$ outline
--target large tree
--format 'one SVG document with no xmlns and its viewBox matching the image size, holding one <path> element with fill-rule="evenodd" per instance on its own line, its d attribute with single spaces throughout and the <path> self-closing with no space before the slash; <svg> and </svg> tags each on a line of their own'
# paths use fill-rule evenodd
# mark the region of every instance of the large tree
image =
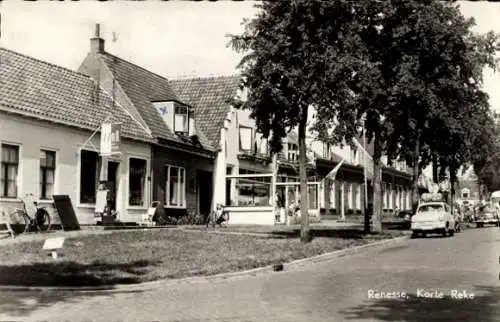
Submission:
<svg viewBox="0 0 500 322">
<path fill-rule="evenodd" d="M 367 115 L 366 127 L 369 138 L 373 139 L 375 148 L 374 163 L 374 211 L 373 230 L 380 230 L 381 197 L 380 184 L 380 157 L 385 154 L 389 160 L 405 159 L 414 165 L 414 201 L 416 197 L 416 186 L 419 170 L 438 155 L 444 168 L 450 168 L 454 174 L 459 165 L 467 161 L 471 154 L 472 145 L 468 144 L 477 136 L 476 130 L 481 127 L 480 119 L 488 118 L 488 104 L 481 89 L 483 68 L 487 65 L 493 66 L 496 37 L 492 34 L 482 37 L 471 34 L 472 20 L 466 20 L 456 7 L 434 0 L 394 0 L 390 1 L 375 1 L 367 4 L 372 15 L 361 36 L 368 52 L 367 60 L 371 62 L 371 73 L 359 73 L 352 84 L 358 104 L 358 111 Z M 477 115 L 473 118 L 466 118 L 472 112 Z"/>
<path fill-rule="evenodd" d="M 389 161 L 400 159 L 410 162 L 414 167 L 414 185 L 415 189 L 420 169 L 438 156 L 443 169 L 451 169 L 454 175 L 460 165 L 472 159 L 480 127 L 488 118 L 488 103 L 481 89 L 483 68 L 487 65 L 493 66 L 496 36 L 479 37 L 471 34 L 472 20 L 466 20 L 455 6 L 435 0 L 342 1 L 297 0 L 292 2 L 282 1 L 264 1 L 257 17 L 246 24 L 245 33 L 231 38 L 234 49 L 247 53 L 240 65 L 250 92 L 248 106 L 257 122 L 257 126 L 265 136 L 271 135 L 271 144 L 274 151 L 281 150 L 281 140 L 291 128 L 298 126 L 300 162 L 302 229 L 301 239 L 308 240 L 308 226 L 305 163 L 305 137 L 308 111 L 313 107 L 317 115 L 312 127 L 326 142 L 348 142 L 359 130 L 361 124 L 366 130 L 368 140 L 374 142 L 373 171 L 373 204 L 372 231 L 381 231 L 381 159 L 385 154 Z M 474 112 L 474 117 L 466 118 Z"/>
<path fill-rule="evenodd" d="M 329 139 L 336 142 L 342 142 L 345 138 L 353 135 L 356 121 L 356 112 L 350 99 L 351 93 L 347 82 L 353 74 L 361 69 L 364 63 L 359 54 L 362 49 L 358 41 L 362 27 L 354 7 L 360 7 L 350 1 L 293 0 L 295 1 L 264 1 L 256 6 L 260 9 L 255 18 L 246 22 L 244 34 L 231 36 L 231 45 L 236 51 L 246 54 L 239 65 L 249 94 L 245 107 L 250 109 L 259 131 L 269 139 L 272 152 L 277 153 L 282 149 L 281 142 L 288 132 L 298 127 L 300 175 L 300 205 L 302 221 L 301 240 L 306 242 L 311 240 L 308 219 L 308 196 L 306 168 L 306 135 L 308 116 L 313 108 L 321 116 L 324 111 L 328 111 L 329 119 L 324 119 L 323 128 L 336 117 L 337 133 L 330 133 Z"/>
</svg>

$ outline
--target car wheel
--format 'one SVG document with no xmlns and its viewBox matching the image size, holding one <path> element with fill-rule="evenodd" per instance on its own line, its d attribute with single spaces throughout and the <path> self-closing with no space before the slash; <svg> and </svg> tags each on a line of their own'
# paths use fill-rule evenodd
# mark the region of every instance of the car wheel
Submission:
<svg viewBox="0 0 500 322">
<path fill-rule="evenodd" d="M 418 238 L 418 233 L 416 232 L 412 232 L 411 237 L 411 239 L 415 239 Z"/>
<path fill-rule="evenodd" d="M 455 232 L 455 229 L 449 231 L 449 235 L 450 237 L 454 236 Z"/>
</svg>

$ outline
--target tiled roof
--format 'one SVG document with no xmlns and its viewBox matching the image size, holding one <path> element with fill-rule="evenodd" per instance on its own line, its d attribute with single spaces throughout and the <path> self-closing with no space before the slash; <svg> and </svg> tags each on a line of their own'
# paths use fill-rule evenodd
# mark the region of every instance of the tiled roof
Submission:
<svg viewBox="0 0 500 322">
<path fill-rule="evenodd" d="M 122 122 L 122 135 L 128 138 L 151 142 L 153 138 L 119 106 L 113 106 L 110 96 L 97 86 L 92 79 L 82 74 L 5 49 L 0 47 L 0 109 L 7 112 L 53 122 L 65 125 L 93 131 L 99 128 L 100 124 L 109 116 L 114 121 Z"/>
<path fill-rule="evenodd" d="M 168 139 L 179 140 L 172 130 L 166 125 L 161 116 L 152 105 L 151 101 L 178 101 L 178 98 L 172 90 L 167 79 L 160 76 L 116 56 L 106 53 L 98 54 L 113 73 L 117 82 L 132 102 L 154 135 L 159 137 Z"/>
<path fill-rule="evenodd" d="M 184 102 L 195 108 L 195 119 L 196 123 L 214 147 L 218 147 L 220 138 L 220 130 L 223 126 L 227 114 L 230 110 L 230 105 L 238 90 L 241 82 L 241 77 L 237 75 L 232 76 L 224 76 L 184 79 L 170 80 L 170 84 L 180 101 Z"/>
<path fill-rule="evenodd" d="M 178 96 L 167 79 L 132 63 L 108 53 L 98 54 L 114 75 L 118 84 L 122 88 L 150 129 L 155 137 L 172 141 L 191 146 L 193 145 L 190 140 L 183 139 L 174 133 L 167 125 L 152 103 L 154 101 L 176 101 L 188 104 Z M 203 131 L 199 129 L 199 125 L 195 125 L 198 138 L 204 149 L 214 151 L 213 147 Z"/>
</svg>

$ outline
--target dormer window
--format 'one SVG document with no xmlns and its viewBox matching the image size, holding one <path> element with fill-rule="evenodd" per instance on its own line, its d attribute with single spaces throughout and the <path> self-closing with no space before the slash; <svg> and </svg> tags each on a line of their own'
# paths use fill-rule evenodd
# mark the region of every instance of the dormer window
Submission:
<svg viewBox="0 0 500 322">
<path fill-rule="evenodd" d="M 189 112 L 188 107 L 181 105 L 177 105 L 176 103 L 175 108 L 174 127 L 174 131 L 177 133 L 188 134 L 189 132 Z"/>
</svg>

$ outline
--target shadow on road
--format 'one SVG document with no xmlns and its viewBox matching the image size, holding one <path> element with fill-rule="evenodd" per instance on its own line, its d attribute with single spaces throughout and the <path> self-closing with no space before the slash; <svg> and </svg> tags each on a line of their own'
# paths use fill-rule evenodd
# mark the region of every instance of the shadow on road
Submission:
<svg viewBox="0 0 500 322">
<path fill-rule="evenodd" d="M 403 232 L 395 231 L 392 232 L 388 231 L 383 231 L 382 233 L 378 233 L 368 234 L 364 233 L 363 229 L 357 228 L 348 228 L 340 227 L 342 228 L 332 227 L 311 227 L 310 230 L 313 238 L 319 237 L 323 238 L 342 239 L 385 239 L 391 237 L 396 237 L 405 235 Z M 300 235 L 300 228 L 295 229 L 281 230 L 274 231 L 270 233 L 271 237 L 282 238 L 290 238 L 297 239 Z"/>
<path fill-rule="evenodd" d="M 86 298 L 102 296 L 112 296 L 115 294 L 138 293 L 144 292 L 139 290 L 127 291 L 117 291 L 105 292 L 101 291 L 85 292 L 73 292 L 65 291 L 61 292 L 57 291 L 32 291 L 28 292 L 22 291 L 15 291 L 1 292 L 0 313 L 12 317 L 19 317 L 19 318 L 28 316 L 33 312 L 52 306 L 58 303 L 76 303 Z"/>
<path fill-rule="evenodd" d="M 157 265 L 160 261 L 147 261 L 143 260 L 129 263 L 114 264 L 95 262 L 91 264 L 84 264 L 73 262 L 65 261 L 34 263 L 18 265 L 0 265 L 0 285 L 19 286 L 107 286 L 119 284 L 132 284 L 141 282 L 139 277 L 148 273 L 151 266 Z"/>
<path fill-rule="evenodd" d="M 446 294 L 444 298 L 419 298 L 415 294 L 411 294 L 408 299 L 371 299 L 369 303 L 353 307 L 339 312 L 344 315 L 344 320 L 351 320 L 360 321 L 364 320 L 420 322 L 421 321 L 482 321 L 486 322 L 495 321 L 500 321 L 500 287 L 488 286 L 477 286 L 473 291 L 476 295 L 474 299 L 456 299 Z"/>
</svg>

